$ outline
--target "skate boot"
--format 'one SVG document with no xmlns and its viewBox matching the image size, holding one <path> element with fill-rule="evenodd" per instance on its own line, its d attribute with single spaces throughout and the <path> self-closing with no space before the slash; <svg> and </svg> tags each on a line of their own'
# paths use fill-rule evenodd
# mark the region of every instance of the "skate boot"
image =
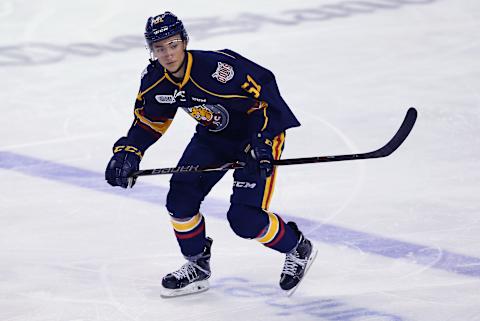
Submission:
<svg viewBox="0 0 480 321">
<path fill-rule="evenodd" d="M 172 297 L 202 292 L 208 290 L 209 286 L 208 278 L 209 278 L 211 274 L 209 261 L 211 256 L 211 247 L 213 240 L 207 236 L 204 252 L 194 257 L 187 258 L 188 262 L 186 263 L 178 270 L 168 274 L 162 279 L 162 285 L 163 287 L 161 295 L 163 297 Z"/>
<path fill-rule="evenodd" d="M 280 283 L 281 288 L 286 291 L 288 296 L 292 295 L 297 288 L 302 279 L 315 259 L 317 254 L 317 250 L 313 246 L 311 242 L 300 232 L 297 226 L 294 222 L 289 222 L 286 224 L 293 229 L 297 235 L 299 240 L 296 247 L 293 250 L 286 254 L 286 257 L 283 270 L 281 274 Z"/>
</svg>

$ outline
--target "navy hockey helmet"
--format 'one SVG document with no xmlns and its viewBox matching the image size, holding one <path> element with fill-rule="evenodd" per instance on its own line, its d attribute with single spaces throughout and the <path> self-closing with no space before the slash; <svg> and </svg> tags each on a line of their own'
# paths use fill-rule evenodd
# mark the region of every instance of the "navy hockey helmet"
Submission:
<svg viewBox="0 0 480 321">
<path fill-rule="evenodd" d="M 149 17 L 146 24 L 144 36 L 149 47 L 151 47 L 153 43 L 167 38 L 180 33 L 182 40 L 188 41 L 188 35 L 185 29 L 181 20 L 176 17 L 173 13 L 167 11 L 164 13 L 153 17 Z"/>
</svg>

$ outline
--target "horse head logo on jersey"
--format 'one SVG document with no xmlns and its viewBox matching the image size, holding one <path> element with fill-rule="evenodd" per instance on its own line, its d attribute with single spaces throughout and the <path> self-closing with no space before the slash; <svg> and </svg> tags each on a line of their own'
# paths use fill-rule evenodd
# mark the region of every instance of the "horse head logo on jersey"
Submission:
<svg viewBox="0 0 480 321">
<path fill-rule="evenodd" d="M 229 122 L 229 114 L 223 106 L 219 104 L 213 105 L 203 104 L 192 107 L 187 108 L 183 108 L 188 114 L 201 124 L 209 129 L 209 131 L 216 132 L 223 130 L 227 126 Z"/>
</svg>

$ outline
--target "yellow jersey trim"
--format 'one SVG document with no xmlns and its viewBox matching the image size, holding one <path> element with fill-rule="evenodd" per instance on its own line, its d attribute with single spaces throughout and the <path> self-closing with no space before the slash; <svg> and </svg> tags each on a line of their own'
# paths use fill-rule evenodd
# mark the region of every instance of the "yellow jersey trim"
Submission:
<svg viewBox="0 0 480 321">
<path fill-rule="evenodd" d="M 134 113 L 138 120 L 142 123 L 146 125 L 156 132 L 160 133 L 163 135 L 171 124 L 172 123 L 172 119 L 168 119 L 167 121 L 163 122 L 154 122 L 150 120 L 146 117 L 142 115 L 141 116 L 140 110 L 143 110 L 143 106 L 142 108 L 135 109 Z"/>
<path fill-rule="evenodd" d="M 263 109 L 264 117 L 265 119 L 264 124 L 261 130 L 262 131 L 264 131 L 266 129 L 268 122 L 267 109 L 266 107 L 268 107 L 268 105 Z"/>
<path fill-rule="evenodd" d="M 262 203 L 262 209 L 268 210 L 270 203 L 272 199 L 275 188 L 275 184 L 277 175 L 277 170 L 274 166 L 273 172 L 271 176 L 267 178 L 265 185 L 266 186 L 264 192 Z M 280 159 L 282 151 L 283 146 L 285 141 L 285 135 L 286 134 L 282 133 L 275 137 L 273 142 L 272 151 L 274 159 L 276 160 Z"/>
<path fill-rule="evenodd" d="M 189 52 L 187 52 L 187 65 L 186 69 L 185 74 L 181 83 L 179 83 L 173 80 L 169 74 L 168 74 L 166 69 L 164 68 L 165 77 L 172 83 L 179 87 L 179 89 L 183 89 L 181 88 L 186 85 L 186 83 L 190 80 L 190 76 L 193 63 L 193 57 L 191 53 Z"/>
<path fill-rule="evenodd" d="M 247 112 L 247 114 L 250 114 L 254 112 L 268 107 L 268 103 L 267 103 L 263 101 L 259 101 L 258 105 L 254 105 L 256 106 L 250 108 Z"/>
<path fill-rule="evenodd" d="M 268 103 L 264 102 L 265 101 L 260 101 L 258 106 L 250 108 L 247 112 L 247 115 L 249 115 L 256 111 L 263 110 L 264 119 L 264 123 L 260 131 L 264 131 L 267 127 L 269 118 L 268 120 L 267 112 L 266 108 L 268 107 Z"/>
<path fill-rule="evenodd" d="M 213 51 L 219 53 L 232 58 L 235 59 L 237 59 L 235 56 L 228 54 L 222 51 L 218 50 L 219 51 Z"/>
<path fill-rule="evenodd" d="M 156 82 L 144 91 L 143 92 L 139 92 L 137 96 L 137 100 L 141 101 L 143 97 L 146 93 L 152 89 L 165 79 L 165 76 L 164 76 Z"/>
<path fill-rule="evenodd" d="M 211 95 L 222 98 L 248 98 L 250 97 L 239 95 L 223 95 L 215 93 L 212 92 L 202 87 L 191 78 L 190 79 L 195 86 L 201 90 Z"/>
</svg>

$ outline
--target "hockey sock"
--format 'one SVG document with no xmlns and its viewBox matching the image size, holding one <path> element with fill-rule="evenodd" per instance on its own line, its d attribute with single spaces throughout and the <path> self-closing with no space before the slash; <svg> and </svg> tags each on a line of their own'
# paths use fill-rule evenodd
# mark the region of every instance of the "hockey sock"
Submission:
<svg viewBox="0 0 480 321">
<path fill-rule="evenodd" d="M 186 257 L 189 257 L 197 255 L 203 252 L 205 245 L 206 234 L 205 233 L 205 222 L 204 218 L 201 213 L 199 213 L 193 217 L 180 219 L 172 217 L 171 221 L 175 232 L 175 235 L 180 246 L 182 254 Z"/>
<path fill-rule="evenodd" d="M 266 246 L 283 253 L 287 253 L 293 249 L 296 245 L 298 241 L 298 237 L 291 227 L 286 224 L 285 223 L 280 216 L 271 212 L 267 212 L 269 219 L 269 223 L 261 232 L 255 239 Z"/>
</svg>

